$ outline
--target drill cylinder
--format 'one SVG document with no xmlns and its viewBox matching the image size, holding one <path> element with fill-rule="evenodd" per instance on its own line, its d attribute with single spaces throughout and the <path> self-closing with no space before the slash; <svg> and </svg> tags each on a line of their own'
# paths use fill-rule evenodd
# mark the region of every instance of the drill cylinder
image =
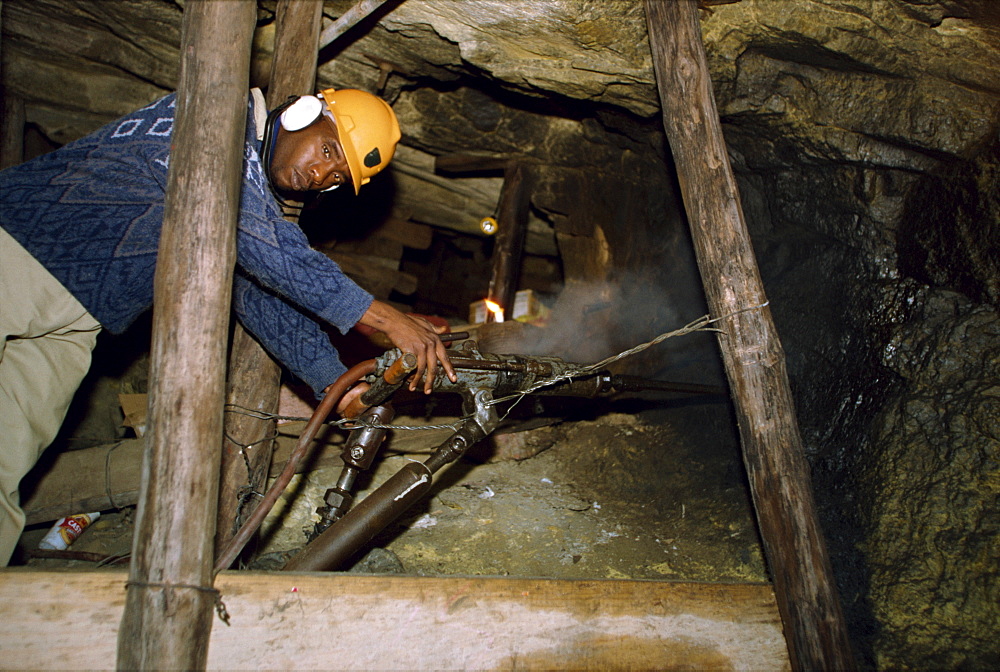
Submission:
<svg viewBox="0 0 1000 672">
<path fill-rule="evenodd" d="M 410 462 L 375 491 L 351 509 L 286 564 L 284 569 L 288 571 L 323 571 L 336 569 L 431 489 L 432 475 L 422 463 Z"/>
</svg>

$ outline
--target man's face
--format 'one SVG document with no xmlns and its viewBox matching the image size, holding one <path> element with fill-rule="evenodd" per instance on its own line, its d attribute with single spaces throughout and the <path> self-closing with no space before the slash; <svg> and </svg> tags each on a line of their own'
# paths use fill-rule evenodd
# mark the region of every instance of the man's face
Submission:
<svg viewBox="0 0 1000 672">
<path fill-rule="evenodd" d="M 280 190 L 296 192 L 319 191 L 350 182 L 350 171 L 336 132 L 336 123 L 325 114 L 320 119 L 302 130 L 290 132 L 279 126 L 277 138 L 271 162 L 271 171 L 274 183 Z"/>
</svg>

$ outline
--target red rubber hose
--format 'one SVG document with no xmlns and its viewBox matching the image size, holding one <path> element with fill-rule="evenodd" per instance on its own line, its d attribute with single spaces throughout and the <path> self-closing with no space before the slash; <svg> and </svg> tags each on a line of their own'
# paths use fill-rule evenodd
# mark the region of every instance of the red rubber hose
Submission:
<svg viewBox="0 0 1000 672">
<path fill-rule="evenodd" d="M 357 364 L 342 375 L 326 389 L 326 394 L 314 412 L 300 436 L 296 446 L 289 457 L 283 469 L 246 522 L 233 537 L 217 558 L 214 570 L 216 573 L 229 567 L 261 524 L 289 483 L 319 429 L 353 383 L 375 371 L 376 361 L 372 359 Z"/>
</svg>

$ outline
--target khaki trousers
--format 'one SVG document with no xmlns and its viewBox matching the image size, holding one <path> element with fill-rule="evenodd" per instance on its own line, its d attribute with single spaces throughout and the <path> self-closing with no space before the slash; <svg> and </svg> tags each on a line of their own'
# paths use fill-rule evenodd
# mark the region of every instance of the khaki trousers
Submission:
<svg viewBox="0 0 1000 672">
<path fill-rule="evenodd" d="M 101 326 L 78 301 L 36 260 L 4 230 L 0 227 L 0 566 L 7 565 L 23 529 L 26 516 L 20 507 L 19 484 L 57 434 L 76 391 L 91 364 L 91 355 Z"/>
</svg>

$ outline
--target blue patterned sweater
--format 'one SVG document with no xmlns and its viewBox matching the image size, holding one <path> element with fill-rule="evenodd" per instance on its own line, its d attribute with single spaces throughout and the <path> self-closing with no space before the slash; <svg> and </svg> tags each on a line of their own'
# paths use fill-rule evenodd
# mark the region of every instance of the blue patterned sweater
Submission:
<svg viewBox="0 0 1000 672">
<path fill-rule="evenodd" d="M 163 216 L 175 98 L 173 93 L 70 144 L 18 166 L 0 172 L 0 225 L 43 265 L 112 333 L 120 333 L 152 305 L 154 268 Z M 345 333 L 360 319 L 372 302 L 372 296 L 353 283 L 330 258 L 311 248 L 299 226 L 286 220 L 266 184 L 258 154 L 259 144 L 250 97 L 237 240 L 237 266 L 234 281 L 233 309 L 241 323 L 273 356 L 318 393 L 346 370 L 321 323 L 327 323 Z"/>
</svg>

